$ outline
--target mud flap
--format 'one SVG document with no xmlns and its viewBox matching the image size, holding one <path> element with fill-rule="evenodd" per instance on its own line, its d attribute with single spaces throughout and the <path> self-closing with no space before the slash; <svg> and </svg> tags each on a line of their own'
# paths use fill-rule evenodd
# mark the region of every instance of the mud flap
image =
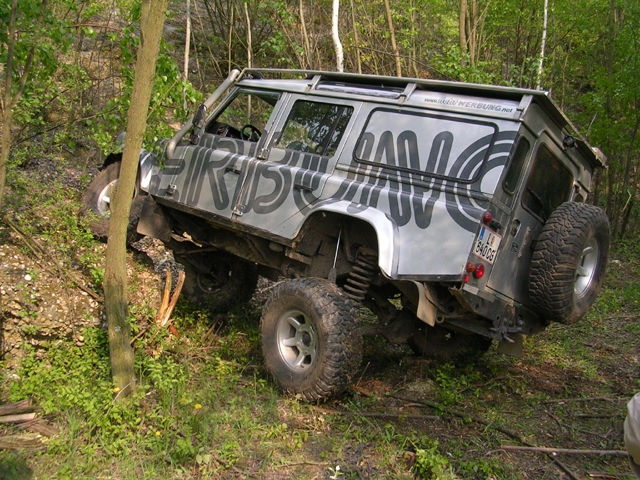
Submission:
<svg viewBox="0 0 640 480">
<path fill-rule="evenodd" d="M 145 199 L 142 209 L 141 216 L 137 228 L 137 232 L 141 234 L 162 240 L 164 242 L 169 242 L 171 238 L 171 227 L 161 208 L 153 199 L 149 194 Z"/>
<path fill-rule="evenodd" d="M 419 282 L 412 282 L 418 287 L 418 306 L 416 316 L 421 320 L 431 326 L 435 326 L 437 314 L 437 309 L 436 296 L 431 291 L 429 286 Z"/>
<path fill-rule="evenodd" d="M 512 333 L 509 335 L 513 342 L 503 341 L 498 343 L 497 352 L 503 354 L 509 355 L 518 358 L 522 358 L 523 352 L 523 335 L 520 333 Z"/>
</svg>

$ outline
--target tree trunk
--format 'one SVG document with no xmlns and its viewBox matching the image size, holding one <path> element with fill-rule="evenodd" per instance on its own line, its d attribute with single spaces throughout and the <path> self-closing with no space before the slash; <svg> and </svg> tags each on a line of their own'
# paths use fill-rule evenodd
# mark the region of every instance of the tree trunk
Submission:
<svg viewBox="0 0 640 480">
<path fill-rule="evenodd" d="M 356 57 L 357 71 L 360 74 L 362 74 L 361 56 L 359 43 L 359 39 L 356 21 L 355 20 L 355 9 L 353 0 L 350 0 L 351 12 L 352 29 L 353 29 Z"/>
<path fill-rule="evenodd" d="M 339 0 L 333 0 L 332 9 L 332 36 L 335 50 L 336 54 L 336 67 L 338 72 L 343 72 L 344 68 L 343 65 L 344 61 L 343 56 L 343 50 L 341 42 L 339 36 L 338 24 L 339 18 Z"/>
<path fill-rule="evenodd" d="M 131 393 L 135 387 L 134 357 L 130 342 L 130 327 L 128 319 L 126 261 L 126 231 L 129 218 L 131 200 L 133 196 L 139 156 L 146 124 L 147 115 L 154 79 L 156 62 L 164 23 L 168 0 L 142 0 L 141 39 L 139 46 L 131 102 L 127 119 L 127 130 L 120 174 L 112 205 L 108 239 L 104 285 L 105 309 L 108 325 L 108 333 L 112 374 L 115 386 L 121 391 L 122 397 Z"/>
<path fill-rule="evenodd" d="M 228 37 L 228 73 L 232 70 L 232 40 L 233 30 L 234 16 L 235 8 L 231 5 L 230 17 Z"/>
<path fill-rule="evenodd" d="M 387 18 L 388 27 L 389 29 L 392 47 L 394 54 L 396 69 L 396 76 L 402 77 L 401 62 L 400 56 L 395 37 L 395 32 L 393 24 L 392 15 L 389 0 L 384 1 L 385 6 L 385 10 Z"/>
<path fill-rule="evenodd" d="M 303 1 L 301 0 L 299 2 L 299 12 L 301 27 L 301 31 L 303 39 L 304 45 L 305 55 L 307 63 L 309 69 L 313 69 L 313 64 L 312 53 L 308 36 L 304 14 Z"/>
<path fill-rule="evenodd" d="M 188 79 L 189 57 L 190 49 L 191 27 L 190 0 L 186 0 L 186 25 L 185 46 L 184 55 L 183 74 L 182 79 L 185 83 Z M 183 106 L 185 113 L 188 107 L 187 103 L 186 94 L 186 84 L 183 88 Z"/>
<path fill-rule="evenodd" d="M 548 18 L 548 0 L 545 0 L 544 3 L 543 24 L 543 28 L 541 44 L 541 50 L 538 68 L 537 83 L 536 90 L 541 90 L 543 68 L 543 64 L 545 56 L 545 51 L 547 34 Z"/>
<path fill-rule="evenodd" d="M 467 18 L 468 14 L 468 7 L 467 0 L 460 0 L 459 25 L 459 42 L 461 54 L 461 66 L 465 68 L 466 63 L 464 55 L 468 50 L 466 31 Z"/>
<path fill-rule="evenodd" d="M 33 60 L 35 54 L 34 47 L 31 47 L 19 78 L 19 84 L 14 95 L 12 91 L 13 88 L 12 77 L 15 43 L 17 38 L 16 23 L 17 7 L 17 0 L 12 0 L 9 22 L 9 29 L 7 43 L 7 58 L 5 76 L 5 94 L 2 106 L 3 110 L 3 115 L 2 134 L 0 142 L 0 209 L 3 204 L 6 179 L 6 174 L 7 162 L 11 145 L 12 109 L 18 102 L 24 89 L 28 77 L 30 72 Z M 42 3 L 37 23 L 41 24 L 46 6 L 46 0 Z"/>
<path fill-rule="evenodd" d="M 252 46 L 251 25 L 247 2 L 245 0 L 244 5 L 244 10 L 247 27 L 246 39 L 247 41 L 247 67 L 252 69 Z M 251 95 L 247 95 L 247 114 L 246 125 L 251 123 L 252 112 Z"/>
</svg>

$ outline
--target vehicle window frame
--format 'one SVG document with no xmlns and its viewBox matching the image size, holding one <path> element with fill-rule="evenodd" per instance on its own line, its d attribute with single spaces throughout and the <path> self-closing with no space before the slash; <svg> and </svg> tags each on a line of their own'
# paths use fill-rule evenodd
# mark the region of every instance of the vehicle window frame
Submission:
<svg viewBox="0 0 640 480">
<path fill-rule="evenodd" d="M 294 98 L 282 125 L 282 129 L 274 143 L 275 148 L 329 157 L 335 156 L 338 150 L 340 144 L 343 140 L 356 111 L 355 107 L 350 104 L 327 101 L 321 101 L 315 98 Z M 336 107 L 341 109 L 337 117 L 330 127 L 329 131 L 317 145 L 322 147 L 321 151 L 317 152 L 313 150 L 306 150 L 290 147 L 291 142 L 287 145 L 281 145 L 287 131 L 287 128 L 292 120 L 296 107 L 300 103 L 304 103 Z M 344 121 L 342 131 L 336 139 L 332 141 L 331 138 L 339 126 Z M 309 129 L 305 131 L 307 137 L 313 129 Z M 330 112 L 325 112 L 324 117 L 328 116 Z M 315 128 L 319 128 L 322 124 L 319 123 Z M 332 145 L 332 150 L 329 149 Z"/>
<path fill-rule="evenodd" d="M 502 188 L 504 192 L 511 196 L 513 195 L 518 191 L 517 187 L 523 172 L 532 149 L 531 143 L 527 137 L 520 135 L 514 143 L 511 154 L 508 160 L 503 181 L 502 182 Z M 513 179 L 513 187 L 511 190 L 507 183 L 509 179 Z M 520 151 L 521 146 L 526 145 L 526 148 L 524 152 Z M 510 174 L 513 172 L 518 172 L 513 175 Z"/>
<path fill-rule="evenodd" d="M 425 178 L 432 178 L 462 184 L 472 184 L 477 182 L 481 178 L 498 136 L 500 132 L 498 125 L 492 122 L 452 116 L 395 109 L 381 107 L 372 109 L 369 113 L 365 123 L 356 142 L 353 152 L 353 159 L 357 163 L 407 173 Z M 494 132 L 487 148 L 481 164 L 477 170 L 475 175 L 470 179 L 464 179 L 447 175 L 442 175 L 435 172 L 427 172 L 407 167 L 387 164 L 359 158 L 358 153 L 361 148 L 361 143 L 365 134 L 367 133 L 367 128 L 374 114 L 380 112 L 384 112 L 398 114 L 405 116 L 410 116 L 431 118 L 437 120 L 442 120 L 486 126 L 492 128 Z"/>
<path fill-rule="evenodd" d="M 227 125 L 232 128 L 237 130 L 236 126 L 226 123 L 218 122 L 218 120 L 238 97 L 241 95 L 250 95 L 258 97 L 262 95 L 269 96 L 275 99 L 273 105 L 269 102 L 264 101 L 273 107 L 268 118 L 261 131 L 264 135 L 267 126 L 273 117 L 273 115 L 277 108 L 277 104 L 283 99 L 283 92 L 265 90 L 261 90 L 253 88 L 248 88 L 242 87 L 230 93 L 217 108 L 214 109 L 209 117 L 205 122 L 203 129 L 204 132 L 214 135 L 219 135 L 216 133 L 209 131 L 210 126 L 215 123 L 219 123 Z M 240 139 L 236 138 L 236 139 L 253 143 L 258 143 L 259 141 L 254 141 L 247 139 Z M 241 127 L 247 125 L 245 122 Z"/>
<path fill-rule="evenodd" d="M 563 203 L 570 200 L 573 193 L 573 186 L 575 182 L 574 174 L 569 167 L 563 163 L 559 156 L 555 154 L 552 147 L 545 142 L 541 142 L 537 147 L 526 182 L 523 186 L 520 203 L 524 209 L 544 224 L 555 209 Z M 538 201 L 545 209 L 545 204 L 541 202 L 540 195 L 537 191 L 532 190 L 530 185 L 536 173 L 536 168 L 539 164 L 540 154 L 544 151 L 548 152 L 549 156 L 567 175 L 568 185 L 566 185 L 564 198 L 556 205 L 548 205 L 550 209 L 544 211 L 542 215 L 533 208 L 527 203 L 527 199 L 530 197 Z M 556 188 L 545 188 L 544 192 L 553 192 L 557 190 Z"/>
</svg>

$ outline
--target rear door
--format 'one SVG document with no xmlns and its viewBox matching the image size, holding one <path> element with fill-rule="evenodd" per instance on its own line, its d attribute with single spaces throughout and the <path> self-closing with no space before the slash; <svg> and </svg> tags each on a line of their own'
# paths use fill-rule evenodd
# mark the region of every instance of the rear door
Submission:
<svg viewBox="0 0 640 480">
<path fill-rule="evenodd" d="M 530 264 L 535 243 L 545 222 L 560 204 L 571 199 L 576 172 L 559 147 L 545 134 L 540 137 L 537 143 L 533 144 L 533 137 L 524 131 L 515 147 L 515 152 L 504 178 L 502 185 L 504 203 L 512 207 L 511 223 L 506 226 L 497 259 L 486 286 L 522 304 L 528 304 L 528 288 Z M 535 146 L 531 155 L 529 145 Z"/>
</svg>

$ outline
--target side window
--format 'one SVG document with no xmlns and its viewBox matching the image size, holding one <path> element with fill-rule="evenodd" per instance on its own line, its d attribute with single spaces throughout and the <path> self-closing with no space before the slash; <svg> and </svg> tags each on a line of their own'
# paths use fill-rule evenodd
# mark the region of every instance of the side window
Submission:
<svg viewBox="0 0 640 480">
<path fill-rule="evenodd" d="M 279 98 L 279 94 L 267 92 L 245 91 L 239 91 L 221 113 L 207 125 L 206 131 L 213 134 L 255 142 L 259 140 Z"/>
<path fill-rule="evenodd" d="M 298 100 L 294 104 L 280 137 L 276 145 L 285 148 L 305 152 L 310 152 L 327 156 L 333 156 L 342 137 L 353 112 L 354 107 Z"/>
<path fill-rule="evenodd" d="M 520 137 L 513 153 L 503 184 L 503 190 L 509 194 L 513 194 L 516 190 L 518 181 L 520 177 L 523 168 L 525 164 L 526 158 L 530 148 L 530 143 L 525 137 Z"/>
<path fill-rule="evenodd" d="M 360 136 L 354 154 L 356 162 L 378 166 L 382 164 L 387 168 L 419 175 L 441 178 L 449 178 L 461 183 L 472 183 L 479 178 L 492 151 L 492 147 L 499 131 L 496 124 L 478 120 L 409 111 L 398 111 L 397 109 L 379 108 L 372 111 Z"/>
<path fill-rule="evenodd" d="M 572 174 L 553 154 L 544 144 L 538 150 L 533 168 L 528 180 L 522 199 L 523 206 L 530 211 L 544 222 L 559 205 L 570 198 L 573 181 Z"/>
</svg>

